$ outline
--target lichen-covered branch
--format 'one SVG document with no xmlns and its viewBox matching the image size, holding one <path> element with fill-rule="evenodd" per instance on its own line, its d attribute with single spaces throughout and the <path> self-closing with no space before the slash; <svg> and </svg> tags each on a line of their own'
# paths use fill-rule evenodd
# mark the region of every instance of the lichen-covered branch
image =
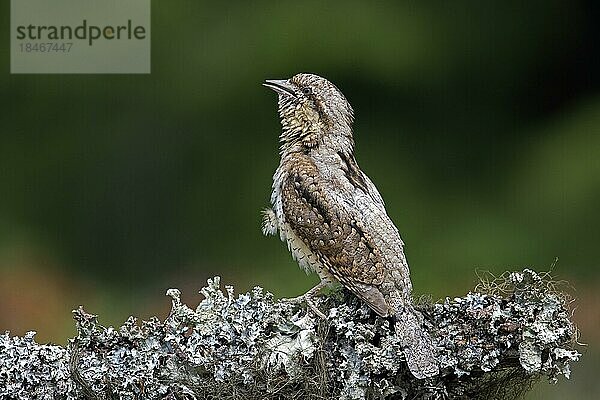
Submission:
<svg viewBox="0 0 600 400">
<path fill-rule="evenodd" d="M 320 298 L 318 305 L 328 316 L 324 321 L 308 309 L 277 300 L 257 286 L 251 293 L 235 295 L 232 286 L 221 290 L 219 278 L 210 279 L 201 292 L 205 298 L 194 310 L 181 303 L 178 290 L 170 289 L 167 293 L 172 299 L 172 310 L 165 322 L 156 318 L 139 322 L 132 316 L 118 329 L 98 324 L 97 318 L 81 308 L 73 312 L 79 334 L 65 347 L 35 343 L 33 331 L 22 337 L 11 337 L 8 332 L 0 336 L 0 399 L 391 399 L 474 399 L 515 398 L 542 376 L 555 380 L 560 374 L 569 377 L 569 362 L 578 360 L 579 354 L 574 348 L 576 330 L 570 319 L 566 297 L 554 289 L 551 283 L 529 269 L 491 282 L 482 282 L 475 293 L 431 305 L 421 306 L 427 328 L 437 345 L 441 371 L 439 376 L 425 380 L 416 380 L 407 369 L 402 351 L 388 321 L 378 317 L 353 296 L 342 292 Z"/>
</svg>

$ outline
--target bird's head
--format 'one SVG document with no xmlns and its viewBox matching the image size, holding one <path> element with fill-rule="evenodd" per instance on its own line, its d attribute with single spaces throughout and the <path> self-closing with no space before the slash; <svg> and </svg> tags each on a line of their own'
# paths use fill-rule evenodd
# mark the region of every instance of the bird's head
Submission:
<svg viewBox="0 0 600 400">
<path fill-rule="evenodd" d="M 282 145 L 282 151 L 304 150 L 323 145 L 328 145 L 351 151 L 353 147 L 352 133 L 353 111 L 351 106 L 338 88 L 326 79 L 313 74 L 300 73 L 287 80 L 267 80 L 263 85 L 272 89 L 278 93 L 278 98 L 279 113 L 283 129 L 280 138 Z"/>
</svg>

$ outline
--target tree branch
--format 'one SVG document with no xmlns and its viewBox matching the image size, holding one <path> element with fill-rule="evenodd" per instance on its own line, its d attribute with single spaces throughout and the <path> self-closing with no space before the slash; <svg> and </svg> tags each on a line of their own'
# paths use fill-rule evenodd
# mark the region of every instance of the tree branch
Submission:
<svg viewBox="0 0 600 400">
<path fill-rule="evenodd" d="M 201 292 L 206 298 L 193 310 L 181 302 L 177 288 L 166 292 L 172 299 L 172 310 L 165 322 L 155 318 L 140 323 L 132 316 L 118 329 L 99 325 L 96 317 L 80 309 L 73 311 L 79 334 L 65 347 L 35 343 L 33 331 L 22 337 L 10 337 L 9 332 L 0 336 L 0 399 L 192 399 L 459 399 L 515 399 L 543 375 L 554 382 L 560 374 L 569 377 L 569 361 L 578 361 L 579 353 L 574 350 L 577 331 L 570 319 L 569 297 L 556 289 L 552 281 L 528 269 L 493 280 L 483 279 L 475 293 L 431 305 L 420 305 L 427 328 L 437 345 L 441 374 L 429 380 L 416 380 L 407 369 L 402 352 L 387 320 L 380 318 L 353 296 L 343 291 L 318 299 L 318 307 L 329 316 L 326 320 L 320 319 L 309 309 L 278 301 L 257 286 L 251 293 L 235 296 L 231 286 L 221 290 L 219 277 L 212 278 Z"/>
</svg>

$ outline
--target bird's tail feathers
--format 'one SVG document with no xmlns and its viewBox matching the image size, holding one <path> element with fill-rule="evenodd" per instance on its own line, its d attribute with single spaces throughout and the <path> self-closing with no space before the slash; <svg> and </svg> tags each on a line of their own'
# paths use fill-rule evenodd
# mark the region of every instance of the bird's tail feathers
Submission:
<svg viewBox="0 0 600 400">
<path fill-rule="evenodd" d="M 418 379 L 423 379 L 434 376 L 439 374 L 439 366 L 435 354 L 435 350 L 431 338 L 428 333 L 424 331 L 421 322 L 421 317 L 416 310 L 406 309 L 395 316 L 395 330 L 400 340 L 409 369 L 414 376 Z"/>
</svg>

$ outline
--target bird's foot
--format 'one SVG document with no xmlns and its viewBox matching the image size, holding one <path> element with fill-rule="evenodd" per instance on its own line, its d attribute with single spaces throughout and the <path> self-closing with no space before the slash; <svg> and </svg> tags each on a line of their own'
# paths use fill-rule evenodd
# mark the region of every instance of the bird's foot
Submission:
<svg viewBox="0 0 600 400">
<path fill-rule="evenodd" d="M 294 304 L 299 304 L 304 303 L 320 318 L 324 320 L 328 317 L 322 312 L 321 312 L 313 301 L 312 298 L 325 287 L 327 283 L 321 282 L 304 294 L 293 298 L 283 299 L 281 300 L 287 302 Z"/>
<path fill-rule="evenodd" d="M 320 318 L 325 320 L 327 317 L 324 313 L 320 311 L 316 305 L 309 296 L 303 295 L 295 297 L 294 298 L 282 299 L 282 301 L 294 304 L 299 304 L 304 303 Z"/>
</svg>

